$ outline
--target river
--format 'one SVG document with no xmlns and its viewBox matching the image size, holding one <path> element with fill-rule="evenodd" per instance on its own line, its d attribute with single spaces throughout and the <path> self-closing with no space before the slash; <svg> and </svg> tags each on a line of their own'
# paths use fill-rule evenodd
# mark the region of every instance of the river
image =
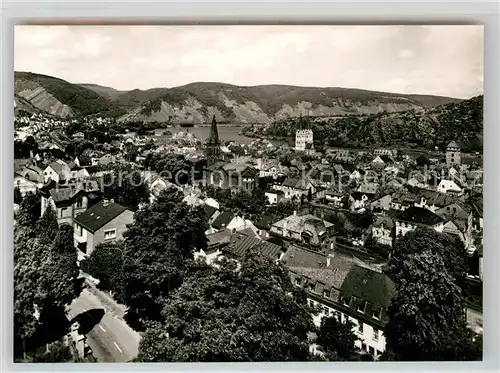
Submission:
<svg viewBox="0 0 500 373">
<path fill-rule="evenodd" d="M 220 141 L 227 141 L 229 142 L 234 141 L 241 144 L 248 144 L 255 140 L 255 138 L 248 137 L 239 133 L 245 126 L 218 126 L 218 132 Z M 179 127 L 159 128 L 154 130 L 155 136 L 161 136 L 165 131 L 169 131 L 173 133 L 184 132 L 189 132 L 193 134 L 196 138 L 203 142 L 207 140 L 209 136 L 210 132 L 210 126 L 202 126 L 198 127 Z M 275 146 L 279 146 L 284 142 L 279 140 L 270 140 Z"/>
</svg>

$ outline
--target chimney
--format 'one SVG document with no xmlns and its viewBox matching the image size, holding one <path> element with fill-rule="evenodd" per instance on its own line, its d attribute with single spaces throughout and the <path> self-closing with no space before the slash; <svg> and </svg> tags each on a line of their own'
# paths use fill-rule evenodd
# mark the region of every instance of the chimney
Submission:
<svg viewBox="0 0 500 373">
<path fill-rule="evenodd" d="M 297 211 L 295 210 L 294 209 L 293 215 L 296 216 L 297 215 Z"/>
<path fill-rule="evenodd" d="M 108 199 L 104 199 L 102 205 L 105 207 L 109 205 L 109 200 Z"/>
</svg>

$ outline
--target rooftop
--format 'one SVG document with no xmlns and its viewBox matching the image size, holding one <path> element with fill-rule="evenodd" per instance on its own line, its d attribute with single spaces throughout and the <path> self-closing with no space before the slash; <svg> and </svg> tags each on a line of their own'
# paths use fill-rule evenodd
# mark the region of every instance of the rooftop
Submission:
<svg viewBox="0 0 500 373">
<path fill-rule="evenodd" d="M 76 222 L 89 231 L 93 233 L 118 216 L 126 210 L 128 210 L 127 208 L 117 203 L 111 202 L 102 201 L 87 209 L 86 211 L 75 217 L 74 221 Z"/>
<path fill-rule="evenodd" d="M 396 219 L 402 221 L 411 223 L 420 224 L 431 226 L 433 226 L 444 221 L 444 219 L 440 217 L 431 211 L 425 208 L 416 207 L 412 206 L 396 215 Z"/>
</svg>

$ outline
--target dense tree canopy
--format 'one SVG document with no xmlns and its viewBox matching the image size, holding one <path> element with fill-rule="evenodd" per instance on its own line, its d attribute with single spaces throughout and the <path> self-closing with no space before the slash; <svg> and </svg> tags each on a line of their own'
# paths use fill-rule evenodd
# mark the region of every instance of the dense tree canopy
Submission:
<svg viewBox="0 0 500 373">
<path fill-rule="evenodd" d="M 298 302 L 292 294 L 293 287 L 286 268 L 254 254 L 250 254 L 242 262 L 239 271 L 234 263 L 227 261 L 220 262 L 218 267 L 210 267 L 200 263 L 197 268 L 192 268 L 191 275 L 168 301 L 162 312 L 163 320 L 147 330 L 140 343 L 138 360 L 144 362 L 167 361 L 198 361 L 202 362 L 219 361 L 304 361 L 310 359 L 309 346 L 307 334 L 313 327 L 309 306 Z"/>
<path fill-rule="evenodd" d="M 52 323 L 60 315 L 64 314 L 64 307 L 80 294 L 81 289 L 78 285 L 77 279 L 79 272 L 77 261 L 76 252 L 73 246 L 73 231 L 71 226 L 63 226 L 59 228 L 53 214 L 48 213 L 42 218 L 35 236 L 32 228 L 20 225 L 15 228 L 14 237 L 14 316 L 15 350 L 17 354 L 26 353 L 28 347 L 37 347 L 37 343 L 49 337 L 56 328 Z M 41 227 L 47 227 L 46 231 L 40 231 Z"/>
<path fill-rule="evenodd" d="M 479 350 L 471 332 L 467 327 L 464 309 L 465 304 L 460 285 L 463 279 L 462 264 L 457 247 L 452 239 L 428 229 L 419 229 L 408 233 L 397 241 L 392 259 L 389 263 L 389 274 L 396 285 L 397 293 L 392 300 L 388 310 L 389 318 L 385 330 L 387 354 L 383 357 L 387 360 L 422 361 L 471 360 L 480 359 Z"/>
<path fill-rule="evenodd" d="M 317 333 L 317 344 L 320 345 L 326 357 L 330 361 L 343 361 L 356 359 L 359 352 L 355 345 L 355 343 L 358 339 L 353 331 L 354 325 L 352 322 L 341 323 L 336 317 L 322 317 L 320 328 Z"/>
<path fill-rule="evenodd" d="M 124 302 L 129 306 L 130 318 L 135 320 L 140 325 L 146 321 L 158 319 L 163 303 L 174 289 L 180 286 L 183 280 L 186 261 L 192 259 L 194 251 L 206 248 L 206 237 L 204 232 L 209 228 L 204 211 L 201 207 L 191 207 L 182 201 L 183 194 L 174 189 L 167 189 L 161 193 L 154 203 L 148 205 L 136 212 L 134 222 L 125 234 L 126 240 L 124 246 Z"/>
<path fill-rule="evenodd" d="M 137 209 L 141 203 L 146 203 L 149 199 L 149 191 L 140 170 L 137 169 L 129 165 L 122 165 L 118 166 L 113 166 L 112 173 L 106 173 L 103 177 L 102 183 L 103 189 L 103 197 L 109 199 L 114 199 L 116 202 L 133 210 Z"/>
<path fill-rule="evenodd" d="M 41 204 L 39 195 L 31 192 L 27 192 L 21 202 L 19 208 L 16 218 L 18 224 L 24 227 L 30 228 L 34 230 L 36 226 L 38 220 L 40 216 L 40 206 Z"/>
</svg>

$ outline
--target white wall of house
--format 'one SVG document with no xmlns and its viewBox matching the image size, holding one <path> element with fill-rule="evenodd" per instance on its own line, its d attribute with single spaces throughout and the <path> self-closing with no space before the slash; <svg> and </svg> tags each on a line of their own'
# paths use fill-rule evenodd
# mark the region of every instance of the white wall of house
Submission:
<svg viewBox="0 0 500 373">
<path fill-rule="evenodd" d="M 417 225 L 405 222 L 399 221 L 395 221 L 396 227 L 396 237 L 403 236 L 410 231 L 417 229 Z M 435 224 L 432 228 L 436 230 L 438 232 L 443 232 L 444 227 L 443 223 Z"/>
<path fill-rule="evenodd" d="M 450 191 L 455 192 L 461 192 L 462 190 L 454 181 L 450 180 L 443 180 L 442 179 L 437 187 L 437 191 L 440 193 L 446 193 Z"/>
<path fill-rule="evenodd" d="M 371 353 L 376 358 L 380 356 L 385 350 L 386 342 L 382 330 L 374 329 L 372 326 L 365 323 L 361 320 L 345 314 L 339 310 L 329 305 L 328 306 L 315 300 L 308 298 L 309 304 L 319 307 L 322 311 L 317 315 L 313 316 L 313 321 L 315 325 L 319 327 L 321 323 L 321 319 L 326 316 L 336 316 L 340 317 L 341 322 L 351 321 L 354 325 L 353 330 L 359 339 L 355 344 L 359 348 L 364 348 L 365 351 Z"/>
<path fill-rule="evenodd" d="M 269 192 L 265 192 L 265 198 L 266 196 L 270 204 L 277 204 L 278 200 L 278 194 L 276 193 Z"/>
<path fill-rule="evenodd" d="M 392 231 L 388 229 L 383 227 L 373 227 L 372 230 L 372 235 L 375 240 L 380 243 L 386 245 L 392 246 L 393 240 L 391 232 Z"/>
</svg>

